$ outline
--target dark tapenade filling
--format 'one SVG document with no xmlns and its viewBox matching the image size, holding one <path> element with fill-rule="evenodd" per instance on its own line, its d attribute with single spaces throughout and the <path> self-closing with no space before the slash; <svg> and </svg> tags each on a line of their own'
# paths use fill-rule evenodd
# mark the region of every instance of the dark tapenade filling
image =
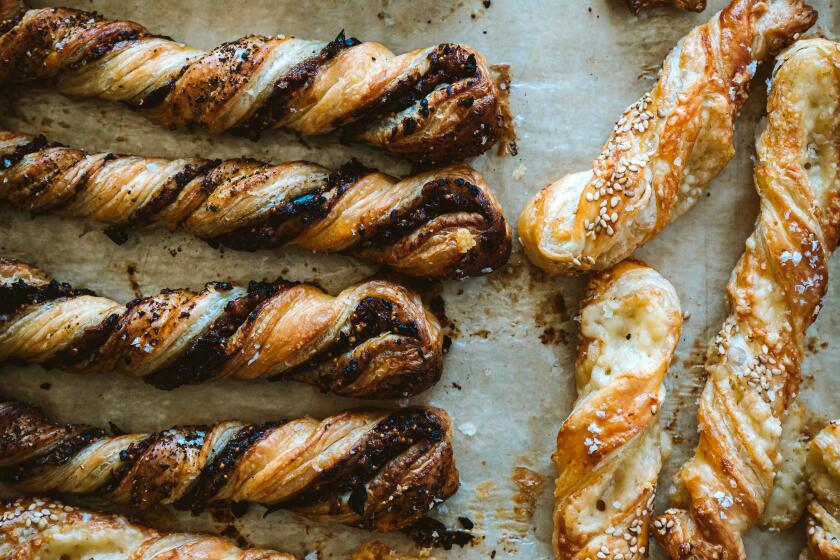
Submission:
<svg viewBox="0 0 840 560">
<path fill-rule="evenodd" d="M 407 408 L 393 413 L 370 430 L 343 458 L 330 468 L 322 471 L 303 491 L 281 504 L 268 505 L 269 511 L 288 508 L 303 508 L 322 502 L 327 499 L 349 493 L 348 506 L 359 515 L 364 515 L 367 492 L 366 486 L 387 463 L 400 455 L 411 446 L 423 442 L 433 443 L 441 441 L 444 435 L 444 429 L 439 418 L 430 411 L 423 409 Z"/>
<path fill-rule="evenodd" d="M 172 389 L 181 385 L 198 383 L 211 379 L 224 365 L 228 359 L 227 341 L 263 303 L 281 291 L 288 289 L 294 284 L 281 280 L 270 283 L 253 281 L 249 283 L 246 294 L 229 302 L 225 307 L 221 315 L 213 322 L 208 331 L 197 338 L 184 353 L 179 356 L 172 364 L 145 377 L 145 382 L 162 389 Z"/>
<path fill-rule="evenodd" d="M 411 337 L 418 336 L 417 325 L 412 321 L 403 322 L 396 316 L 393 303 L 385 299 L 371 296 L 367 296 L 360 301 L 348 319 L 348 329 L 342 329 L 334 341 L 328 347 L 317 353 L 305 362 L 269 378 L 272 381 L 293 378 L 299 374 L 318 369 L 321 365 L 330 361 L 335 357 L 351 352 L 356 347 L 373 338 L 385 333 L 391 333 Z M 352 384 L 363 371 L 356 360 L 352 360 L 340 371 L 322 372 L 316 383 L 325 389 L 336 389 Z"/>
<path fill-rule="evenodd" d="M 228 473 L 235 469 L 237 463 L 246 452 L 276 428 L 286 423 L 286 420 L 246 426 L 241 429 L 227 442 L 225 446 L 212 461 L 206 464 L 188 492 L 175 504 L 176 509 L 190 510 L 195 514 L 201 513 L 206 506 L 220 489 L 227 483 Z"/>
<path fill-rule="evenodd" d="M 0 156 L 0 170 L 8 170 L 21 161 L 25 156 L 42 150 L 47 148 L 61 146 L 56 143 L 51 143 L 42 135 L 37 135 L 28 142 L 17 146 L 11 153 Z"/>
<path fill-rule="evenodd" d="M 131 222 L 146 223 L 150 221 L 165 208 L 176 200 L 184 188 L 195 179 L 201 176 L 205 176 L 213 169 L 221 164 L 221 160 L 213 160 L 197 165 L 188 164 L 180 171 L 149 201 L 136 211 L 131 218 Z"/>
<path fill-rule="evenodd" d="M 245 122 L 235 128 L 232 132 L 254 140 L 259 139 L 262 131 L 272 128 L 276 123 L 287 115 L 292 101 L 296 93 L 310 87 L 319 73 L 321 67 L 345 50 L 361 43 L 353 37 L 347 38 L 343 29 L 334 40 L 329 43 L 316 55 L 306 59 L 293 67 L 275 82 L 272 92 L 262 107 L 258 110 Z"/>
<path fill-rule="evenodd" d="M 7 285 L 0 285 L 0 324 L 9 319 L 15 312 L 28 305 L 47 302 L 63 298 L 87 295 L 96 295 L 92 291 L 85 289 L 78 289 L 73 287 L 68 283 L 60 283 L 53 279 L 49 283 L 38 285 L 27 284 L 22 278 L 17 281 Z"/>
</svg>

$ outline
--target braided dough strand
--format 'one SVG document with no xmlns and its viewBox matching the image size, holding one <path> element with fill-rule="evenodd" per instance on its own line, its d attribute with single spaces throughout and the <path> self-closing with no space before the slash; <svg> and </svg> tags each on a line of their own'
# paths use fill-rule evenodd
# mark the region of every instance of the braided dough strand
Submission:
<svg viewBox="0 0 840 560">
<path fill-rule="evenodd" d="M 45 138 L 0 131 L 0 199 L 19 209 L 34 212 L 59 212 L 115 224 L 144 224 L 183 229 L 208 241 L 246 250 L 293 246 L 313 251 L 349 253 L 415 277 L 459 277 L 488 273 L 507 261 L 511 248 L 511 233 L 498 201 L 477 172 L 465 164 L 453 165 L 398 180 L 387 175 L 370 171 L 354 161 L 335 173 L 313 163 L 295 162 L 273 165 L 246 159 L 215 161 L 195 159 L 170 160 L 87 152 L 46 143 Z"/>
<path fill-rule="evenodd" d="M 309 284 L 251 282 L 246 289 L 221 282 L 209 282 L 199 293 L 188 290 L 163 290 L 160 294 L 135 300 L 124 305 L 52 280 L 33 266 L 0 258 L 0 362 L 13 359 L 81 372 L 120 372 L 137 376 L 162 389 L 223 378 L 252 379 L 264 377 L 302 381 L 341 395 L 370 398 L 399 398 L 425 390 L 439 379 L 442 367 L 443 337 L 438 320 L 426 309 L 418 295 L 397 284 L 376 279 L 351 286 L 334 297 Z"/>
<path fill-rule="evenodd" d="M 0 477 L 19 490 L 32 493 L 96 494 L 116 503 L 142 509 L 163 504 L 200 513 L 209 503 L 224 501 L 260 503 L 274 510 L 289 509 L 315 520 L 337 522 L 382 532 L 395 531 L 410 524 L 457 491 L 459 481 L 451 446 L 450 419 L 444 411 L 423 406 L 390 411 L 347 411 L 320 421 L 309 418 L 252 425 L 226 421 L 210 426 L 181 426 L 153 434 L 108 435 L 98 428 L 82 425 L 59 425 L 47 420 L 39 410 L 20 402 L 0 403 Z"/>
<path fill-rule="evenodd" d="M 807 507 L 808 514 L 807 533 L 807 548 L 802 552 L 801 560 L 840 560 L 840 423 L 833 421 L 811 441 L 807 467 L 811 490 L 811 497 Z"/>
<path fill-rule="evenodd" d="M 291 555 L 258 548 L 240 549 L 227 539 L 203 534 L 175 533 L 162 533 L 134 523 L 119 515 L 108 515 L 69 506 L 56 501 L 48 501 L 37 498 L 23 498 L 0 505 L 0 557 L 9 560 L 66 560 L 72 558 L 120 560 L 296 560 Z"/>
<path fill-rule="evenodd" d="M 200 127 L 214 133 L 232 131 L 255 138 L 266 129 L 287 128 L 309 136 L 338 130 L 348 139 L 365 142 L 397 155 L 428 162 L 461 159 L 487 151 L 498 139 L 506 124 L 504 101 L 481 55 L 465 45 L 443 44 L 397 56 L 379 43 L 357 41 L 342 34 L 329 44 L 283 36 L 250 36 L 221 45 L 208 53 L 153 34 L 135 22 L 103 19 L 99 14 L 64 8 L 29 9 L 22 17 L 0 28 L 0 83 L 20 83 L 50 79 L 59 91 L 70 96 L 118 101 L 135 108 L 154 121 L 171 128 Z"/>
<path fill-rule="evenodd" d="M 665 393 L 663 381 L 680 336 L 682 317 L 678 297 L 670 283 L 654 270 L 641 264 L 626 261 L 594 277 L 589 283 L 581 312 L 581 339 L 577 363 L 578 400 L 559 432 L 553 461 L 560 475 L 556 482 L 553 545 L 556 558 L 566 560 L 609 558 L 639 559 L 647 556 L 648 525 L 657 479 L 661 466 L 658 412 Z"/>
<path fill-rule="evenodd" d="M 677 474 L 678 486 L 685 491 L 674 500 L 682 509 L 671 509 L 655 522 L 660 540 L 672 558 L 733 560 L 746 558 L 741 535 L 756 522 L 767 504 L 778 467 L 783 416 L 798 390 L 805 332 L 820 311 L 828 280 L 828 258 L 837 245 L 840 216 L 840 44 L 816 38 L 798 42 L 781 56 L 768 102 L 769 123 L 757 142 L 758 161 L 754 175 L 761 202 L 755 231 L 747 241 L 745 251 L 732 274 L 728 287 L 730 314 L 708 352 L 706 366 L 709 375 L 699 405 L 700 440 L 694 457 Z"/>
<path fill-rule="evenodd" d="M 745 100 L 757 65 L 790 43 L 797 34 L 811 27 L 818 14 L 800 0 L 732 0 L 727 7 L 683 38 L 666 59 L 656 87 L 625 111 L 590 171 L 571 174 L 546 187 L 528 202 L 519 219 L 519 233 L 527 256 L 535 264 L 550 272 L 569 275 L 605 268 L 625 258 L 689 208 L 733 156 L 733 123 Z"/>
</svg>

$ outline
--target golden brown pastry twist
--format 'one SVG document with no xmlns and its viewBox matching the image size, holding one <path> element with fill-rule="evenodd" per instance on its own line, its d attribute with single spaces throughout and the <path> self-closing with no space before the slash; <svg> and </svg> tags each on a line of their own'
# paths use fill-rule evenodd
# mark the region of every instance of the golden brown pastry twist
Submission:
<svg viewBox="0 0 840 560">
<path fill-rule="evenodd" d="M 733 272 L 728 287 L 730 314 L 709 349 L 706 360 L 708 378 L 699 403 L 698 422 L 701 437 L 694 456 L 677 474 L 678 493 L 673 502 L 682 509 L 671 509 L 655 521 L 658 538 L 672 558 L 732 560 L 746 558 L 741 535 L 756 522 L 767 504 L 778 466 L 782 420 L 798 390 L 805 332 L 820 311 L 828 280 L 828 258 L 837 245 L 840 212 L 840 45 L 824 39 L 801 40 L 780 56 L 768 102 L 769 123 L 758 139 L 755 180 L 761 203 L 755 231 L 746 242 L 746 250 Z"/>
<path fill-rule="evenodd" d="M 295 560 L 292 555 L 256 548 L 240 549 L 227 539 L 204 534 L 162 533 L 132 522 L 120 515 L 107 515 L 66 505 L 56 501 L 36 498 L 23 498 L 0 505 L 0 556 L 6 560 L 72 560 L 76 559 L 147 560 Z"/>
<path fill-rule="evenodd" d="M 247 288 L 211 281 L 199 293 L 188 290 L 165 290 L 154 296 L 139 298 L 124 305 L 56 281 L 30 265 L 0 258 L 0 362 L 12 359 L 75 371 L 92 372 L 118 371 L 140 377 L 161 389 L 223 378 L 252 379 L 264 377 L 302 381 L 341 395 L 370 398 L 396 398 L 415 394 L 433 385 L 441 375 L 443 336 L 437 319 L 426 309 L 418 295 L 395 283 L 375 280 L 351 286 L 334 297 L 309 284 L 251 282 Z"/>
<path fill-rule="evenodd" d="M 789 44 L 797 34 L 811 27 L 818 14 L 800 0 L 734 0 L 707 23 L 692 30 L 668 55 L 655 88 L 625 111 L 591 170 L 568 175 L 543 189 L 528 202 L 519 219 L 519 234 L 529 260 L 547 271 L 567 275 L 603 269 L 625 258 L 698 201 L 702 191 L 733 156 L 733 122 L 746 99 L 756 65 Z"/>
<path fill-rule="evenodd" d="M 230 421 L 208 426 L 181 426 L 153 434 L 107 435 L 103 430 L 85 425 L 58 425 L 46 419 L 41 411 L 21 402 L 0 403 L 0 477 L 15 488 L 32 493 L 96 494 L 116 503 L 142 508 L 165 504 L 199 513 L 210 503 L 226 501 L 260 503 L 272 510 L 288 509 L 315 520 L 337 522 L 382 532 L 395 531 L 411 524 L 458 490 L 459 480 L 451 445 L 450 419 L 444 411 L 427 407 L 409 407 L 392 412 L 373 410 L 348 411 L 320 421 L 309 418 L 252 425 Z"/>
<path fill-rule="evenodd" d="M 255 138 L 265 129 L 287 128 L 308 136 L 339 130 L 347 139 L 364 142 L 398 155 L 430 163 L 463 158 L 487 151 L 497 140 L 506 124 L 500 92 L 480 54 L 463 45 L 443 44 L 397 56 L 380 44 L 345 37 L 343 32 L 330 44 L 282 36 L 250 36 L 224 44 L 208 53 L 148 32 L 142 25 L 128 21 L 103 19 L 99 14 L 64 8 L 34 9 L 0 27 L 0 83 L 19 83 L 52 79 L 59 92 L 76 97 L 92 97 L 125 103 L 151 119 L 171 128 L 200 127 L 217 134 L 229 130 Z"/>
<path fill-rule="evenodd" d="M 627 0 L 628 5 L 632 12 L 637 15 L 643 10 L 663 6 L 671 6 L 675 8 L 698 12 L 702 12 L 706 7 L 706 0 Z"/>
<path fill-rule="evenodd" d="M 498 201 L 477 172 L 463 163 L 419 174 L 400 181 L 384 174 L 372 172 L 354 161 L 334 173 L 316 164 L 299 162 L 271 165 L 247 159 L 216 161 L 197 159 L 172 160 L 90 153 L 47 143 L 46 138 L 0 131 L 0 198 L 18 209 L 36 212 L 56 212 L 92 218 L 113 224 L 146 224 L 183 229 L 199 237 L 237 249 L 253 250 L 292 245 L 318 252 L 346 252 L 416 277 L 460 277 L 487 273 L 507 262 L 511 248 L 511 234 Z"/>
<path fill-rule="evenodd" d="M 580 560 L 602 558 L 633 560 L 647 557 L 648 527 L 657 479 L 661 467 L 659 422 L 657 414 L 665 394 L 663 381 L 680 336 L 682 317 L 678 296 L 669 282 L 654 270 L 641 264 L 626 261 L 592 278 L 581 306 L 581 338 L 576 370 L 578 398 L 573 410 L 560 429 L 553 461 L 560 475 L 556 482 L 553 547 L 557 560 Z"/>
<path fill-rule="evenodd" d="M 840 560 L 840 423 L 833 421 L 811 441 L 807 465 L 811 491 L 811 495 L 807 508 L 809 516 L 807 526 L 807 548 L 802 552 L 801 560 Z"/>
</svg>

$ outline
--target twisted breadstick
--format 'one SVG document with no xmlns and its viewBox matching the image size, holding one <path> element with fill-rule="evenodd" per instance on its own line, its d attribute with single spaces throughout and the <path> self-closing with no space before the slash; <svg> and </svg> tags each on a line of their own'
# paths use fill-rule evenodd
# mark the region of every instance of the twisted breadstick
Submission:
<svg viewBox="0 0 840 560">
<path fill-rule="evenodd" d="M 666 59 L 656 87 L 625 111 L 591 170 L 569 175 L 546 187 L 528 202 L 519 219 L 519 231 L 528 259 L 545 270 L 563 275 L 603 269 L 625 258 L 694 204 L 703 190 L 733 156 L 733 122 L 745 100 L 757 63 L 767 59 L 814 23 L 817 13 L 800 0 L 733 0 L 725 9 L 684 37 Z"/>
<path fill-rule="evenodd" d="M 837 245 L 840 217 L 840 45 L 823 39 L 800 41 L 781 56 L 768 102 L 769 123 L 757 142 L 758 162 L 754 173 L 761 204 L 755 231 L 746 242 L 746 249 L 731 276 L 728 288 L 730 315 L 707 353 L 706 368 L 709 376 L 701 397 L 698 416 L 701 437 L 694 457 L 678 472 L 677 483 L 685 491 L 674 500 L 682 509 L 671 509 L 655 522 L 659 540 L 672 558 L 732 560 L 746 558 L 741 535 L 758 520 L 769 498 L 779 462 L 781 427 L 786 408 L 798 391 L 804 334 L 820 310 L 827 285 L 829 256 Z"/>
<path fill-rule="evenodd" d="M 223 378 L 253 379 L 265 376 L 302 381 L 341 395 L 371 398 L 393 398 L 416 394 L 434 384 L 441 374 L 443 338 L 438 320 L 424 307 L 419 296 L 399 285 L 383 281 L 369 281 L 349 287 L 334 298 L 312 285 L 303 284 L 251 282 L 246 289 L 221 282 L 207 283 L 202 291 L 164 290 L 159 295 L 136 299 L 123 306 L 111 300 L 52 280 L 36 267 L 0 258 L 0 361 L 15 359 L 76 371 L 95 372 L 119 371 L 137 376 L 162 389 Z"/>
<path fill-rule="evenodd" d="M 295 560 L 291 555 L 258 548 L 240 549 L 227 539 L 203 534 L 162 533 L 131 522 L 123 516 L 102 514 L 69 506 L 55 501 L 27 498 L 0 505 L 0 557 L 9 560 L 56 560 L 63 559 L 156 560 Z"/>
<path fill-rule="evenodd" d="M 680 335 L 682 316 L 678 298 L 671 284 L 654 270 L 643 265 L 626 261 L 590 280 L 581 310 L 581 339 L 577 364 L 578 399 L 572 412 L 560 429 L 553 461 L 560 475 L 556 482 L 553 547 L 557 560 L 579 560 L 601 558 L 632 560 L 647 557 L 648 525 L 658 475 L 661 467 L 658 410 L 664 397 L 663 381 Z"/>
<path fill-rule="evenodd" d="M 506 124 L 500 93 L 479 53 L 462 45 L 444 44 L 396 56 L 382 45 L 339 36 L 329 44 L 281 36 L 272 37 L 250 36 L 222 45 L 208 53 L 153 34 L 135 22 L 105 19 L 97 14 L 66 8 L 29 9 L 22 17 L 0 26 L 0 83 L 21 83 L 53 78 L 58 91 L 74 97 L 92 97 L 121 102 L 141 111 L 148 118 L 171 128 L 200 127 L 214 133 L 230 130 L 256 139 L 266 129 L 287 128 L 309 136 L 338 130 L 348 139 L 365 142 L 389 152 L 427 162 L 459 159 L 487 151 L 498 139 Z"/>
<path fill-rule="evenodd" d="M 152 434 L 108 435 L 98 428 L 82 425 L 61 426 L 47 420 L 39 410 L 18 402 L 0 403 L 0 477 L 21 491 L 40 493 L 98 494 L 113 502 L 143 509 L 161 504 L 201 512 L 211 501 L 258 502 L 271 510 L 288 509 L 318 521 L 332 521 L 386 533 L 408 526 L 457 490 L 459 481 L 451 446 L 450 419 L 444 411 L 422 406 L 393 411 L 350 411 L 319 421 L 309 418 L 252 425 L 229 421 L 209 426 L 183 426 Z"/>
<path fill-rule="evenodd" d="M 628 5 L 633 13 L 637 15 L 643 10 L 663 6 L 670 6 L 681 9 L 698 12 L 702 12 L 706 7 L 706 0 L 627 0 Z"/>
<path fill-rule="evenodd" d="M 840 423 L 834 421 L 824 429 L 811 441 L 807 467 L 812 495 L 808 504 L 807 547 L 802 553 L 801 560 L 840 560 Z"/>
<path fill-rule="evenodd" d="M 174 160 L 95 154 L 49 144 L 44 138 L 0 131 L 0 199 L 19 209 L 37 212 L 59 211 L 115 224 L 151 224 L 183 229 L 202 238 L 239 249 L 252 250 L 291 245 L 322 252 L 342 251 L 389 266 L 407 275 L 425 277 L 463 276 L 487 273 L 506 262 L 511 250 L 511 234 L 498 202 L 477 172 L 467 165 L 455 165 L 400 180 L 370 171 L 353 162 L 335 173 L 312 163 L 294 162 L 273 166 L 251 160 L 212 161 L 196 159 Z"/>
</svg>

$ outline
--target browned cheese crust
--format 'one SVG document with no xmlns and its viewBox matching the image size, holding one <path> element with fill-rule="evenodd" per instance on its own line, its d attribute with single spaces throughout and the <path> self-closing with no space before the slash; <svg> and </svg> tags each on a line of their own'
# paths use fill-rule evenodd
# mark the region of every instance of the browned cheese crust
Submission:
<svg viewBox="0 0 840 560">
<path fill-rule="evenodd" d="M 374 280 L 351 286 L 334 297 L 311 285 L 283 282 L 251 282 L 246 288 L 213 281 L 198 292 L 184 289 L 165 290 L 154 296 L 139 298 L 124 305 L 56 281 L 31 265 L 0 258 L 0 361 L 15 360 L 82 372 L 120 372 L 137 376 L 162 389 L 223 378 L 254 379 L 263 377 L 301 381 L 341 395 L 368 398 L 400 398 L 421 392 L 440 379 L 444 339 L 439 322 L 415 293 L 393 282 Z"/>
<path fill-rule="evenodd" d="M 807 462 L 807 469 L 811 492 L 807 506 L 808 518 L 806 533 L 807 537 L 807 545 L 799 560 L 840 560 L 840 422 L 834 420 L 811 441 Z"/>
<path fill-rule="evenodd" d="M 396 155 L 428 163 L 466 158 L 489 150 L 507 126 L 500 90 L 480 54 L 463 45 L 443 44 L 397 56 L 379 43 L 363 42 L 340 35 L 329 44 L 283 36 L 250 36 L 221 45 L 208 53 L 153 34 L 136 22 L 106 19 L 98 14 L 63 8 L 34 9 L 0 27 L 0 84 L 50 80 L 61 93 L 76 97 L 91 97 L 121 102 L 137 110 L 154 121 L 172 128 L 199 127 L 214 133 L 230 131 L 256 138 L 266 129 L 286 128 L 308 136 L 336 131 L 348 140 L 368 143 Z"/>
<path fill-rule="evenodd" d="M 155 225 L 184 230 L 210 242 L 244 250 L 294 246 L 313 251 L 347 253 L 375 263 L 384 264 L 408 276 L 432 278 L 469 276 L 487 273 L 506 263 L 511 251 L 511 232 L 497 200 L 477 171 L 462 163 L 399 179 L 369 170 L 354 161 L 334 172 L 312 163 L 298 161 L 272 165 L 248 159 L 219 160 L 150 158 L 86 152 L 49 143 L 45 138 L 0 131 L 0 199 L 13 207 L 36 213 L 52 212 L 94 219 L 116 225 Z"/>
<path fill-rule="evenodd" d="M 627 0 L 627 3 L 632 12 L 637 15 L 643 10 L 665 6 L 669 6 L 680 9 L 697 12 L 702 12 L 706 7 L 706 0 Z"/>
<path fill-rule="evenodd" d="M 56 501 L 36 498 L 23 498 L 0 505 L 0 556 L 6 560 L 67 560 L 73 558 L 108 558 L 114 560 L 294 560 L 292 555 L 257 548 L 241 549 L 227 539 L 204 534 L 176 533 L 163 533 L 132 522 L 120 515 L 108 515 L 66 505 Z"/>
<path fill-rule="evenodd" d="M 459 481 L 451 445 L 450 419 L 444 411 L 427 407 L 411 407 L 392 412 L 373 410 L 348 411 L 320 421 L 309 418 L 252 425 L 230 421 L 208 426 L 180 426 L 156 433 L 108 435 L 103 430 L 85 425 L 59 425 L 48 420 L 39 410 L 19 402 L 0 403 L 0 479 L 25 492 L 97 495 L 116 503 L 142 509 L 165 504 L 199 513 L 211 502 L 254 502 L 273 510 L 289 509 L 316 521 L 336 522 L 387 533 L 406 527 L 457 491 Z"/>
<path fill-rule="evenodd" d="M 640 263 L 624 262 L 590 279 L 581 308 L 581 338 L 576 367 L 578 399 L 558 434 L 556 451 L 552 458 L 559 474 L 555 487 L 553 550 L 557 560 L 615 559 L 636 560 L 648 557 L 648 525 L 661 464 L 659 412 L 665 393 L 663 381 L 681 333 L 682 315 L 678 297 L 672 285 L 656 271 Z"/>
<path fill-rule="evenodd" d="M 750 84 L 758 64 L 774 55 L 815 22 L 818 14 L 801 0 L 733 0 L 705 24 L 694 28 L 668 55 L 655 88 L 626 110 L 590 170 L 571 174 L 547 186 L 529 201 L 519 218 L 518 232 L 528 259 L 552 274 L 574 275 L 605 268 L 624 259 L 696 203 L 704 190 L 734 155 L 733 124 L 747 98 Z"/>
<path fill-rule="evenodd" d="M 779 56 L 768 101 L 768 124 L 757 141 L 758 158 L 754 173 L 761 204 L 756 226 L 728 283 L 729 316 L 707 352 L 706 365 L 708 376 L 700 401 L 697 420 L 701 437 L 694 456 L 677 472 L 675 506 L 654 522 L 657 537 L 672 559 L 744 560 L 746 555 L 741 535 L 757 522 L 768 502 L 780 463 L 782 427 L 787 409 L 798 392 L 806 331 L 819 314 L 828 283 L 828 260 L 837 245 L 840 217 L 840 45 L 823 39 L 801 40 Z"/>
</svg>

